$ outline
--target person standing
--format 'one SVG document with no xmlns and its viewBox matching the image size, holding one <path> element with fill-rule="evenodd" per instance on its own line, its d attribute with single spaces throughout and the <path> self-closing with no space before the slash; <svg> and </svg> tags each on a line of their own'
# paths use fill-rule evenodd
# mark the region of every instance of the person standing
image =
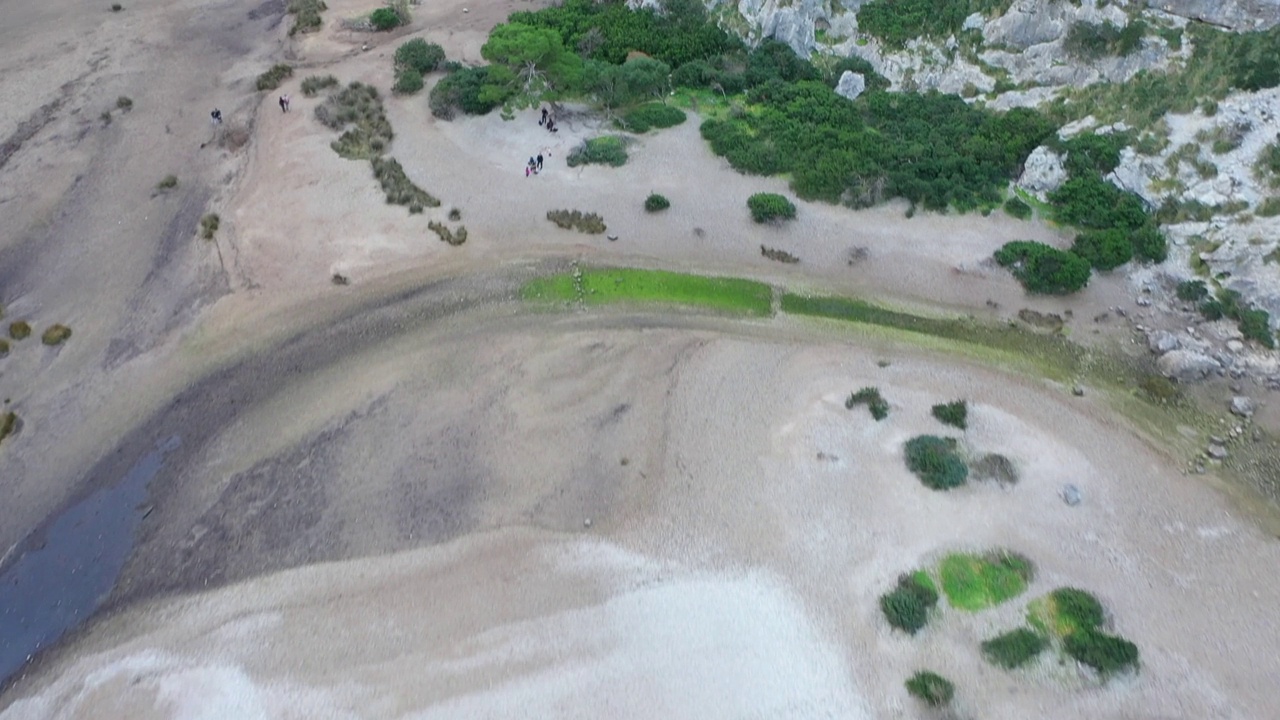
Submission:
<svg viewBox="0 0 1280 720">
<path fill-rule="evenodd" d="M 222 120 L 222 114 L 219 109 L 215 108 L 211 113 L 211 122 L 213 125 L 217 125 L 221 124 Z"/>
<path fill-rule="evenodd" d="M 288 95 L 283 95 L 279 97 L 279 104 L 281 108 L 282 112 L 287 113 L 289 109 L 289 103 L 290 99 Z"/>
<path fill-rule="evenodd" d="M 548 111 L 544 106 L 541 110 L 541 118 L 539 122 L 539 126 L 544 126 L 548 120 Z"/>
<path fill-rule="evenodd" d="M 543 166 L 544 156 L 540 153 L 536 158 L 536 171 L 540 172 Z"/>
</svg>

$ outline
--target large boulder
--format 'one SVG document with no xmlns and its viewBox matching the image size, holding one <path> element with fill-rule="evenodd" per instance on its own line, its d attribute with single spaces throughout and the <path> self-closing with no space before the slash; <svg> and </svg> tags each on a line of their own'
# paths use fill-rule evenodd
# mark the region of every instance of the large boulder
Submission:
<svg viewBox="0 0 1280 720">
<path fill-rule="evenodd" d="M 1194 381 L 1203 379 L 1210 374 L 1222 369 L 1220 363 L 1212 357 L 1192 350 L 1179 349 L 1171 351 L 1161 356 L 1157 361 L 1157 366 L 1161 374 L 1167 377 L 1181 381 Z"/>
<path fill-rule="evenodd" d="M 1238 31 L 1266 29 L 1280 24 L 1280 0 L 1147 0 L 1148 7 L 1172 14 Z"/>
<path fill-rule="evenodd" d="M 835 89 L 835 93 L 852 101 L 862 94 L 866 87 L 865 77 L 861 74 L 846 70 L 842 74 L 839 79 Z"/>
<path fill-rule="evenodd" d="M 1018 186 L 1044 200 L 1047 194 L 1059 188 L 1068 178 L 1068 173 L 1065 168 L 1063 156 L 1045 146 L 1041 146 L 1034 149 L 1025 161 L 1023 173 L 1017 182 Z"/>
</svg>

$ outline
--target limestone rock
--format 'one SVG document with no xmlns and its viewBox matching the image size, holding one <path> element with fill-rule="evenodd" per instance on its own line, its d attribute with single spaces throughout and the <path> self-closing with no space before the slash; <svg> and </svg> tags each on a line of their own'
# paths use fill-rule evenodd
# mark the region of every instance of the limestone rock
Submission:
<svg viewBox="0 0 1280 720">
<path fill-rule="evenodd" d="M 1256 409 L 1253 400 L 1246 396 L 1234 396 L 1230 403 L 1230 409 L 1231 413 L 1241 417 L 1247 418 L 1252 416 Z"/>
<path fill-rule="evenodd" d="M 1061 495 L 1064 502 L 1070 506 L 1078 506 L 1082 500 L 1082 494 L 1079 488 L 1072 484 L 1067 484 L 1062 488 Z"/>
<path fill-rule="evenodd" d="M 1266 29 L 1280 24 L 1280 0 L 1147 0 L 1146 5 L 1151 8 L 1190 19 L 1200 21 L 1238 31 Z"/>
<path fill-rule="evenodd" d="M 1182 381 L 1194 381 L 1203 379 L 1208 375 L 1221 369 L 1220 363 L 1212 357 L 1196 351 L 1191 350 L 1177 349 L 1164 354 L 1157 361 L 1157 366 L 1160 372 L 1167 377 Z"/>
<path fill-rule="evenodd" d="M 1207 453 L 1210 458 L 1217 460 L 1224 460 L 1228 455 L 1228 451 L 1222 444 L 1210 444 L 1207 450 Z"/>
<path fill-rule="evenodd" d="M 1045 146 L 1041 146 L 1034 149 L 1025 162 L 1023 173 L 1017 182 L 1018 186 L 1043 200 L 1047 194 L 1059 188 L 1068 178 L 1063 156 Z"/>
<path fill-rule="evenodd" d="M 835 93 L 850 100 L 856 99 L 865 90 L 866 86 L 865 77 L 861 74 L 846 70 L 840 77 L 837 85 L 835 89 Z"/>
<path fill-rule="evenodd" d="M 1147 339 L 1149 348 L 1153 353 L 1162 354 L 1181 348 L 1181 342 L 1175 334 L 1167 331 L 1154 331 L 1148 335 Z"/>
</svg>

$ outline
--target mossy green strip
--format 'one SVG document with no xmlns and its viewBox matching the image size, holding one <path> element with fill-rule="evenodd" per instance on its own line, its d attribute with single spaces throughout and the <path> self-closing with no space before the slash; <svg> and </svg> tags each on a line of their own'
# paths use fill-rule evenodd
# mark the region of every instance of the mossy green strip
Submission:
<svg viewBox="0 0 1280 720">
<path fill-rule="evenodd" d="M 772 311 L 772 290 L 766 283 L 736 278 L 708 277 L 654 270 L 634 269 L 588 269 L 534 279 L 523 286 L 521 295 L 527 300 L 579 301 L 589 304 L 600 304 L 620 302 L 647 302 L 694 306 L 755 316 L 769 316 Z"/>
<path fill-rule="evenodd" d="M 976 611 L 997 605 L 1020 595 L 1026 588 L 1026 580 L 1016 569 L 1007 563 L 996 562 L 981 556 L 959 553 L 946 556 L 939 565 L 939 573 L 943 590 L 952 606 L 963 610 Z"/>
</svg>

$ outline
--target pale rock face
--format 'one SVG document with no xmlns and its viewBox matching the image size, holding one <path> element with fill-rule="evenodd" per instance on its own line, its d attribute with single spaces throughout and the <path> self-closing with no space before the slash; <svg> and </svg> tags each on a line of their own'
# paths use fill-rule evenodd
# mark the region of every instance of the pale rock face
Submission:
<svg viewBox="0 0 1280 720">
<path fill-rule="evenodd" d="M 835 91 L 837 94 L 850 100 L 856 99 L 865 89 L 866 85 L 864 75 L 850 71 L 845 71 L 839 79 Z"/>
<path fill-rule="evenodd" d="M 1157 367 L 1164 376 L 1183 381 L 1191 381 L 1200 380 L 1221 368 L 1220 363 L 1210 356 L 1190 350 L 1173 350 L 1161 356 L 1157 361 Z"/>
<path fill-rule="evenodd" d="M 1167 331 L 1158 331 L 1151 333 L 1148 337 L 1148 346 L 1153 353 L 1166 353 L 1180 348 L 1181 344 L 1180 339 L 1174 334 Z"/>
<path fill-rule="evenodd" d="M 1041 200 L 1045 200 L 1047 194 L 1057 189 L 1067 180 L 1068 174 L 1064 166 L 1064 157 L 1044 145 L 1034 149 L 1025 162 L 1023 172 L 1017 183 L 1019 187 L 1033 194 Z"/>
<path fill-rule="evenodd" d="M 1237 31 L 1257 30 L 1270 28 L 1280 23 L 1280 0 L 1146 0 L 1147 7 L 1194 20 L 1198 20 Z"/>
</svg>

